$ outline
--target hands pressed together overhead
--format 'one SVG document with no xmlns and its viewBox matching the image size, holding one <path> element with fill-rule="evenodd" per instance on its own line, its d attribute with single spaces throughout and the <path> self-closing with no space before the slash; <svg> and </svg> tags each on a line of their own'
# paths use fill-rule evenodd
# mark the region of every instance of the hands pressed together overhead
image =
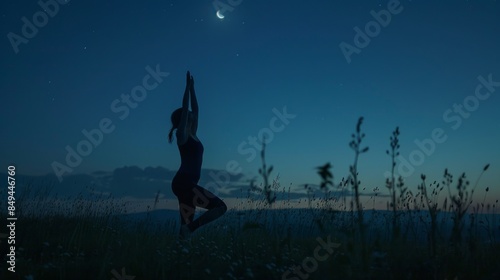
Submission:
<svg viewBox="0 0 500 280">
<path fill-rule="evenodd" d="M 186 88 L 193 89 L 194 87 L 194 79 L 192 75 L 191 75 L 189 71 L 187 71 L 186 78 Z"/>
</svg>

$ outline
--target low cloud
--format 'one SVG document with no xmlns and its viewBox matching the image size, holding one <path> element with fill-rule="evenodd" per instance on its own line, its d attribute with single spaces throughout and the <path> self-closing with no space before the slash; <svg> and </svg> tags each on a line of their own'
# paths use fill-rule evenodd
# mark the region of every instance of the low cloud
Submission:
<svg viewBox="0 0 500 280">
<path fill-rule="evenodd" d="M 86 174 L 76 174 L 68 175 L 63 182 L 59 182 L 56 176 L 50 173 L 43 176 L 17 175 L 18 187 L 18 198 L 26 189 L 30 189 L 30 195 L 40 194 L 44 196 L 57 194 L 58 198 L 73 197 L 79 195 L 105 198 L 111 196 L 115 198 L 140 199 L 154 199 L 160 193 L 159 199 L 176 199 L 171 190 L 171 181 L 177 171 L 161 167 L 147 167 L 143 169 L 136 166 L 124 166 L 111 171 L 97 171 Z M 230 175 L 224 186 L 215 190 L 215 194 L 223 199 L 244 198 L 264 199 L 264 195 L 250 188 L 250 181 L 241 174 Z M 295 201 L 309 198 L 307 190 L 304 184 L 291 187 L 274 189 L 278 201 Z M 215 174 L 219 174 L 224 170 L 210 169 L 202 169 L 199 185 L 204 186 L 211 183 L 219 183 L 213 179 Z M 317 184 L 307 184 L 311 191 L 309 196 L 322 199 L 326 194 Z M 339 189 L 330 189 L 329 197 L 352 196 L 352 193 L 347 186 L 343 191 Z M 360 194 L 364 196 L 375 196 L 374 192 Z M 377 197 L 387 197 L 387 194 L 379 192 Z"/>
</svg>

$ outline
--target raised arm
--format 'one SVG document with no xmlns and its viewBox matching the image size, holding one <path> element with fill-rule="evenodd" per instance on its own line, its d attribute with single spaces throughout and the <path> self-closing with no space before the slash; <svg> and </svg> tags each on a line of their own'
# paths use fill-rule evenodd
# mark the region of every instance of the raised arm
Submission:
<svg viewBox="0 0 500 280">
<path fill-rule="evenodd" d="M 193 113 L 193 117 L 192 130 L 195 135 L 197 130 L 198 124 L 198 114 L 199 110 L 196 96 L 194 86 L 194 79 L 191 75 L 190 84 L 190 92 L 191 104 L 191 108 Z"/>
<path fill-rule="evenodd" d="M 186 81 L 186 86 L 183 98 L 182 109 L 181 119 L 178 127 L 176 137 L 177 135 L 177 141 L 178 145 L 180 145 L 184 144 L 187 140 L 189 135 L 187 134 L 189 133 L 187 127 L 188 114 L 189 100 L 189 93 L 191 86 L 191 77 L 189 71 L 187 72 Z"/>
</svg>

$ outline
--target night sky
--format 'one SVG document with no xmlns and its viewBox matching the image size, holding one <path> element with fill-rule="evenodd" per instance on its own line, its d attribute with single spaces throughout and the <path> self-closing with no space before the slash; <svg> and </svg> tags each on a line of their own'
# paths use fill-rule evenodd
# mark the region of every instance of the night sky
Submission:
<svg viewBox="0 0 500 280">
<path fill-rule="evenodd" d="M 500 4 L 496 1 L 247 1 L 221 1 L 215 7 L 213 1 L 71 1 L 63 6 L 54 0 L 45 10 L 35 1 L 2 1 L 0 14 L 2 39 L 0 88 L 3 107 L 0 111 L 1 142 L 0 173 L 6 173 L 8 164 L 15 164 L 18 174 L 33 175 L 55 174 L 53 166 L 67 166 L 61 180 L 72 175 L 114 170 L 125 166 L 162 167 L 175 172 L 181 161 L 176 145 L 167 143 L 171 112 L 181 105 L 187 69 L 194 77 L 200 112 L 198 135 L 205 148 L 203 168 L 223 171 L 228 164 L 237 166 L 245 179 L 256 177 L 261 162 L 251 138 L 267 135 L 266 162 L 274 166 L 272 178 L 279 173 L 281 185 L 303 190 L 302 184 L 319 184 L 316 167 L 331 161 L 336 182 L 346 175 L 355 155 L 348 145 L 359 117 L 363 116 L 364 143 L 371 149 L 361 156 L 359 164 L 360 179 L 367 192 L 377 187 L 386 193 L 384 173 L 390 169 L 390 157 L 385 154 L 392 131 L 399 125 L 401 153 L 398 163 L 407 165 L 399 171 L 414 191 L 422 173 L 431 181 L 441 180 L 445 167 L 456 176 L 465 171 L 473 183 L 487 162 L 492 165 L 481 180 L 479 192 L 489 186 L 491 199 L 500 198 Z M 79 144 L 87 139 L 84 132 L 102 134 L 101 141 L 94 140 L 91 151 L 81 145 L 79 150 L 89 153 L 71 168 L 66 161 L 69 148 L 76 151 Z M 171 178 L 165 178 L 164 191 L 169 196 Z"/>
</svg>

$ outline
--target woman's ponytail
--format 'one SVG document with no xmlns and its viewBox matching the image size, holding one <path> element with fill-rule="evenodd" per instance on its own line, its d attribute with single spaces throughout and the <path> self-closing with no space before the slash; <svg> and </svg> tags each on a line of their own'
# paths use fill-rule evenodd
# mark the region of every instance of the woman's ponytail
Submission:
<svg viewBox="0 0 500 280">
<path fill-rule="evenodd" d="M 172 143 L 173 139 L 173 132 L 175 128 L 176 127 L 172 127 L 170 130 L 169 135 L 168 133 L 168 137 L 169 143 Z"/>
</svg>

